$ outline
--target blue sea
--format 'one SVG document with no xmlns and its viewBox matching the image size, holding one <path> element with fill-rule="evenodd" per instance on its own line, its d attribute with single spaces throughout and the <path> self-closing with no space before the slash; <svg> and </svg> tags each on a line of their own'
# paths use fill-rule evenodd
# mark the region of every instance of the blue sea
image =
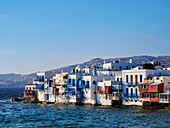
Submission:
<svg viewBox="0 0 170 128">
<path fill-rule="evenodd" d="M 15 103 L 7 102 L 13 97 L 23 97 L 23 89 L 19 88 L 12 89 L 10 88 L 0 88 L 0 128 L 25 128 L 48 127 L 86 127 L 102 127 L 100 128 L 109 127 L 122 127 L 120 128 L 127 127 L 146 127 L 150 128 L 157 127 L 170 127 L 170 110 L 162 109 L 143 109 L 140 107 L 123 107 L 119 108 L 115 107 L 97 106 L 84 105 L 66 105 L 62 104 L 58 105 L 43 105 L 39 104 L 19 103 Z"/>
</svg>

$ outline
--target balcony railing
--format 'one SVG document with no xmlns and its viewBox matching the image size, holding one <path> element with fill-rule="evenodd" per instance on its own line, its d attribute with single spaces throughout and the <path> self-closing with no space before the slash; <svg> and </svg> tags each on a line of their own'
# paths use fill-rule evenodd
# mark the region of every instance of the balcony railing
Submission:
<svg viewBox="0 0 170 128">
<path fill-rule="evenodd" d="M 35 82 L 44 82 L 44 80 L 42 79 L 34 79 Z"/>
<path fill-rule="evenodd" d="M 44 90 L 44 85 L 42 84 L 37 84 L 35 88 L 33 89 L 36 90 Z"/>
<path fill-rule="evenodd" d="M 67 85 L 70 86 L 75 86 L 75 83 L 71 83 L 67 82 Z"/>
<path fill-rule="evenodd" d="M 122 92 L 122 89 L 112 89 L 112 92 Z"/>
<path fill-rule="evenodd" d="M 139 84 L 139 82 L 128 82 L 124 85 L 131 86 L 135 86 Z"/>
<path fill-rule="evenodd" d="M 129 93 L 127 94 L 128 93 L 124 93 L 124 97 L 129 97 L 134 98 L 132 97 L 139 98 L 139 95 L 137 94 L 138 95 Z"/>
<path fill-rule="evenodd" d="M 75 92 L 73 91 L 70 91 L 66 92 L 66 95 L 75 95 Z"/>
<path fill-rule="evenodd" d="M 141 93 L 146 92 L 148 92 L 148 89 L 146 88 L 139 88 L 139 92 Z"/>
</svg>

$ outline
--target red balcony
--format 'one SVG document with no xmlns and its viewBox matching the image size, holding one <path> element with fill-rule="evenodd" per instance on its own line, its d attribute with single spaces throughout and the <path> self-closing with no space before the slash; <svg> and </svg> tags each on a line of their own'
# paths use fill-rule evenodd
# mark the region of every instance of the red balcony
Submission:
<svg viewBox="0 0 170 128">
<path fill-rule="evenodd" d="M 105 86 L 105 92 L 104 90 L 105 94 L 111 94 L 112 92 L 112 87 L 110 86 Z"/>
<path fill-rule="evenodd" d="M 157 102 L 159 102 L 159 94 L 161 93 L 140 93 L 140 99 L 144 101 Z"/>
<path fill-rule="evenodd" d="M 153 102 L 159 102 L 159 97 L 157 98 L 150 98 L 150 101 Z"/>
<path fill-rule="evenodd" d="M 153 92 L 162 93 L 163 91 L 163 83 L 159 83 L 161 84 L 154 84 L 148 85 L 148 92 Z"/>
<path fill-rule="evenodd" d="M 103 94 L 103 91 L 96 91 L 96 94 Z"/>
<path fill-rule="evenodd" d="M 53 91 L 54 96 L 55 95 L 59 95 L 59 89 L 58 88 L 54 88 Z"/>
<path fill-rule="evenodd" d="M 112 87 L 110 86 L 105 86 L 105 88 L 103 90 L 102 87 L 98 86 L 98 91 L 97 89 L 96 94 L 111 94 L 112 92 Z"/>
</svg>

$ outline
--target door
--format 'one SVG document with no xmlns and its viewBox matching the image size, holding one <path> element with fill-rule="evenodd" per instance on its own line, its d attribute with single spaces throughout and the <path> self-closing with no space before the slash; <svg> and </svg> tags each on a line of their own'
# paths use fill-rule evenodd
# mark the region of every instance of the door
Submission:
<svg viewBox="0 0 170 128">
<path fill-rule="evenodd" d="M 132 85 L 133 82 L 133 75 L 130 75 L 130 81 Z"/>
<path fill-rule="evenodd" d="M 138 75 L 135 75 L 135 82 L 138 83 Z"/>
</svg>

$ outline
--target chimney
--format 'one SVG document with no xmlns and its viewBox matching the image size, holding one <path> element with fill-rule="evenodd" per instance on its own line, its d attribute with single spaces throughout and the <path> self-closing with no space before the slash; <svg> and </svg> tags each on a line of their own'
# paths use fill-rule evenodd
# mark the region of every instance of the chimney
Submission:
<svg viewBox="0 0 170 128">
<path fill-rule="evenodd" d="M 133 60 L 131 59 L 129 59 L 129 63 L 133 63 Z"/>
</svg>

